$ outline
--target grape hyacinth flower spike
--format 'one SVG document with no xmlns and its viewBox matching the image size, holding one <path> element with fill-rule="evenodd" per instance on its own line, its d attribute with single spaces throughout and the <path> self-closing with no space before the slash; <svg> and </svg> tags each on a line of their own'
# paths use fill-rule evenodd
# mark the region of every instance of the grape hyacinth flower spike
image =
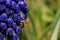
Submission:
<svg viewBox="0 0 60 40">
<path fill-rule="evenodd" d="M 23 0 L 0 0 L 0 38 L 1 40 L 5 38 L 7 38 L 9 40 L 18 40 L 19 35 L 21 35 L 21 31 L 23 30 L 20 30 L 24 27 L 24 23 L 22 24 L 23 26 L 22 28 L 20 24 L 22 20 L 26 20 L 27 18 L 28 9 L 27 6 L 26 2 Z"/>
</svg>

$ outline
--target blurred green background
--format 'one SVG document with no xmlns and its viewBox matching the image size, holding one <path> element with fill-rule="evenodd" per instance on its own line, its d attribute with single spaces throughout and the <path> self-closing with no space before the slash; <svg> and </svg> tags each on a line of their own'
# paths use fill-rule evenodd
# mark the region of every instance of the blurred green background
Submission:
<svg viewBox="0 0 60 40">
<path fill-rule="evenodd" d="M 28 17 L 25 23 L 25 26 L 22 30 L 22 34 L 21 32 L 22 37 L 21 35 L 22 40 L 60 40 L 60 24 L 59 26 L 60 22 L 60 0 L 25 0 L 29 9 L 28 16 Z"/>
</svg>

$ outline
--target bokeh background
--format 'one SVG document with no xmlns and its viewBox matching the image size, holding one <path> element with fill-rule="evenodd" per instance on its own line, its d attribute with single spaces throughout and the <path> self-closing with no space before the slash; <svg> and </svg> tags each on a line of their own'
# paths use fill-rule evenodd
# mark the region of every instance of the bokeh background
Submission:
<svg viewBox="0 0 60 40">
<path fill-rule="evenodd" d="M 24 21 L 25 25 L 24 23 L 25 26 L 22 30 L 22 34 L 21 32 L 22 37 L 21 35 L 22 40 L 60 40 L 60 24 L 59 26 L 60 22 L 60 0 L 25 0 L 27 4 L 29 10 L 28 14 L 28 18 L 27 19 L 25 23 Z"/>
</svg>

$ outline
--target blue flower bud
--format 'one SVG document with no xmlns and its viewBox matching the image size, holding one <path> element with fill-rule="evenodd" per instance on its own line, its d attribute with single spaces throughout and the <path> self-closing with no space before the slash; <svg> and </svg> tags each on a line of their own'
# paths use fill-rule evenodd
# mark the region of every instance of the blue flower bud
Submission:
<svg viewBox="0 0 60 40">
<path fill-rule="evenodd" d="M 25 8 L 21 8 L 21 11 L 25 14 L 27 14 L 29 10 L 28 9 L 26 6 Z"/>
<path fill-rule="evenodd" d="M 13 29 L 16 30 L 17 26 L 17 24 L 15 23 L 13 23 Z"/>
<path fill-rule="evenodd" d="M 11 15 L 15 14 L 14 13 L 13 9 L 12 11 L 11 9 L 8 14 Z"/>
<path fill-rule="evenodd" d="M 17 21 L 20 25 L 20 16 L 18 16 L 18 19 Z"/>
<path fill-rule="evenodd" d="M 12 0 L 6 0 L 6 6 L 8 6 L 8 7 L 12 5 Z"/>
<path fill-rule="evenodd" d="M 12 0 L 15 1 L 17 3 L 20 1 L 25 1 L 23 0 Z"/>
<path fill-rule="evenodd" d="M 7 31 L 8 34 L 6 34 L 12 36 L 13 34 L 13 29 L 12 28 L 8 28 Z"/>
<path fill-rule="evenodd" d="M 0 33 L 0 40 L 2 37 L 2 33 Z"/>
<path fill-rule="evenodd" d="M 26 7 L 26 3 L 24 1 L 20 1 L 19 3 L 18 1 L 18 5 L 21 7 L 19 8 L 25 8 Z"/>
<path fill-rule="evenodd" d="M 1 35 L 4 37 L 1 38 L 5 38 L 5 35 Z"/>
<path fill-rule="evenodd" d="M 0 31 L 0 39 L 1 39 L 5 38 L 5 34 L 4 36 Z"/>
<path fill-rule="evenodd" d="M 7 1 L 5 0 L 0 0 L 1 3 Z"/>
<path fill-rule="evenodd" d="M 9 14 L 10 9 L 6 8 L 5 12 L 8 14 Z"/>
<path fill-rule="evenodd" d="M 27 16 L 23 13 L 21 13 L 20 16 L 22 19 L 26 20 Z"/>
<path fill-rule="evenodd" d="M 28 11 L 29 11 L 27 7 L 25 7 L 23 13 L 28 13 Z"/>
<path fill-rule="evenodd" d="M 18 16 L 17 12 L 16 15 L 15 13 L 13 17 L 14 21 L 17 21 Z"/>
<path fill-rule="evenodd" d="M 6 23 L 1 23 L 1 27 L 4 31 L 7 27 Z"/>
<path fill-rule="evenodd" d="M 15 34 L 13 34 L 13 40 L 18 40 L 18 36 Z"/>
<path fill-rule="evenodd" d="M 25 11 L 24 13 L 28 13 L 28 11 L 29 11 L 27 7 L 26 6 Z"/>
<path fill-rule="evenodd" d="M 16 34 L 19 35 L 20 35 L 21 31 L 21 30 L 20 26 L 17 26 L 16 30 Z"/>
<path fill-rule="evenodd" d="M 10 18 L 8 20 L 8 25 L 10 28 L 13 24 L 13 20 L 14 19 Z"/>
<path fill-rule="evenodd" d="M 20 13 L 18 13 L 18 16 L 20 16 Z"/>
<path fill-rule="evenodd" d="M 5 21 L 9 18 L 8 17 L 6 13 L 4 13 L 0 16 L 0 20 Z"/>
<path fill-rule="evenodd" d="M 16 2 L 14 1 L 12 1 L 12 9 L 15 10 L 16 8 Z"/>
<path fill-rule="evenodd" d="M 18 2 L 21 1 L 25 1 L 23 0 L 18 0 Z"/>
<path fill-rule="evenodd" d="M 20 13 L 20 8 L 18 4 L 16 6 L 16 12 L 19 13 Z"/>
<path fill-rule="evenodd" d="M 5 5 L 1 5 L 0 3 L 0 11 L 2 11 L 6 9 L 6 6 Z"/>
</svg>

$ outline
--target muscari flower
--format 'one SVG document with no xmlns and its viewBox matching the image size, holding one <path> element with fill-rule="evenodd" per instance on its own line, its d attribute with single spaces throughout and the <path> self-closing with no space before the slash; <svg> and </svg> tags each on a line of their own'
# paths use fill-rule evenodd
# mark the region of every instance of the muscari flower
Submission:
<svg viewBox="0 0 60 40">
<path fill-rule="evenodd" d="M 10 36 L 12 40 L 18 40 L 18 37 L 21 33 L 21 28 L 20 25 L 21 27 L 20 23 L 21 19 L 26 20 L 27 18 L 27 14 L 28 10 L 26 2 L 23 0 L 0 0 L 0 39 L 2 39 L 6 37 L 9 37 Z"/>
</svg>

